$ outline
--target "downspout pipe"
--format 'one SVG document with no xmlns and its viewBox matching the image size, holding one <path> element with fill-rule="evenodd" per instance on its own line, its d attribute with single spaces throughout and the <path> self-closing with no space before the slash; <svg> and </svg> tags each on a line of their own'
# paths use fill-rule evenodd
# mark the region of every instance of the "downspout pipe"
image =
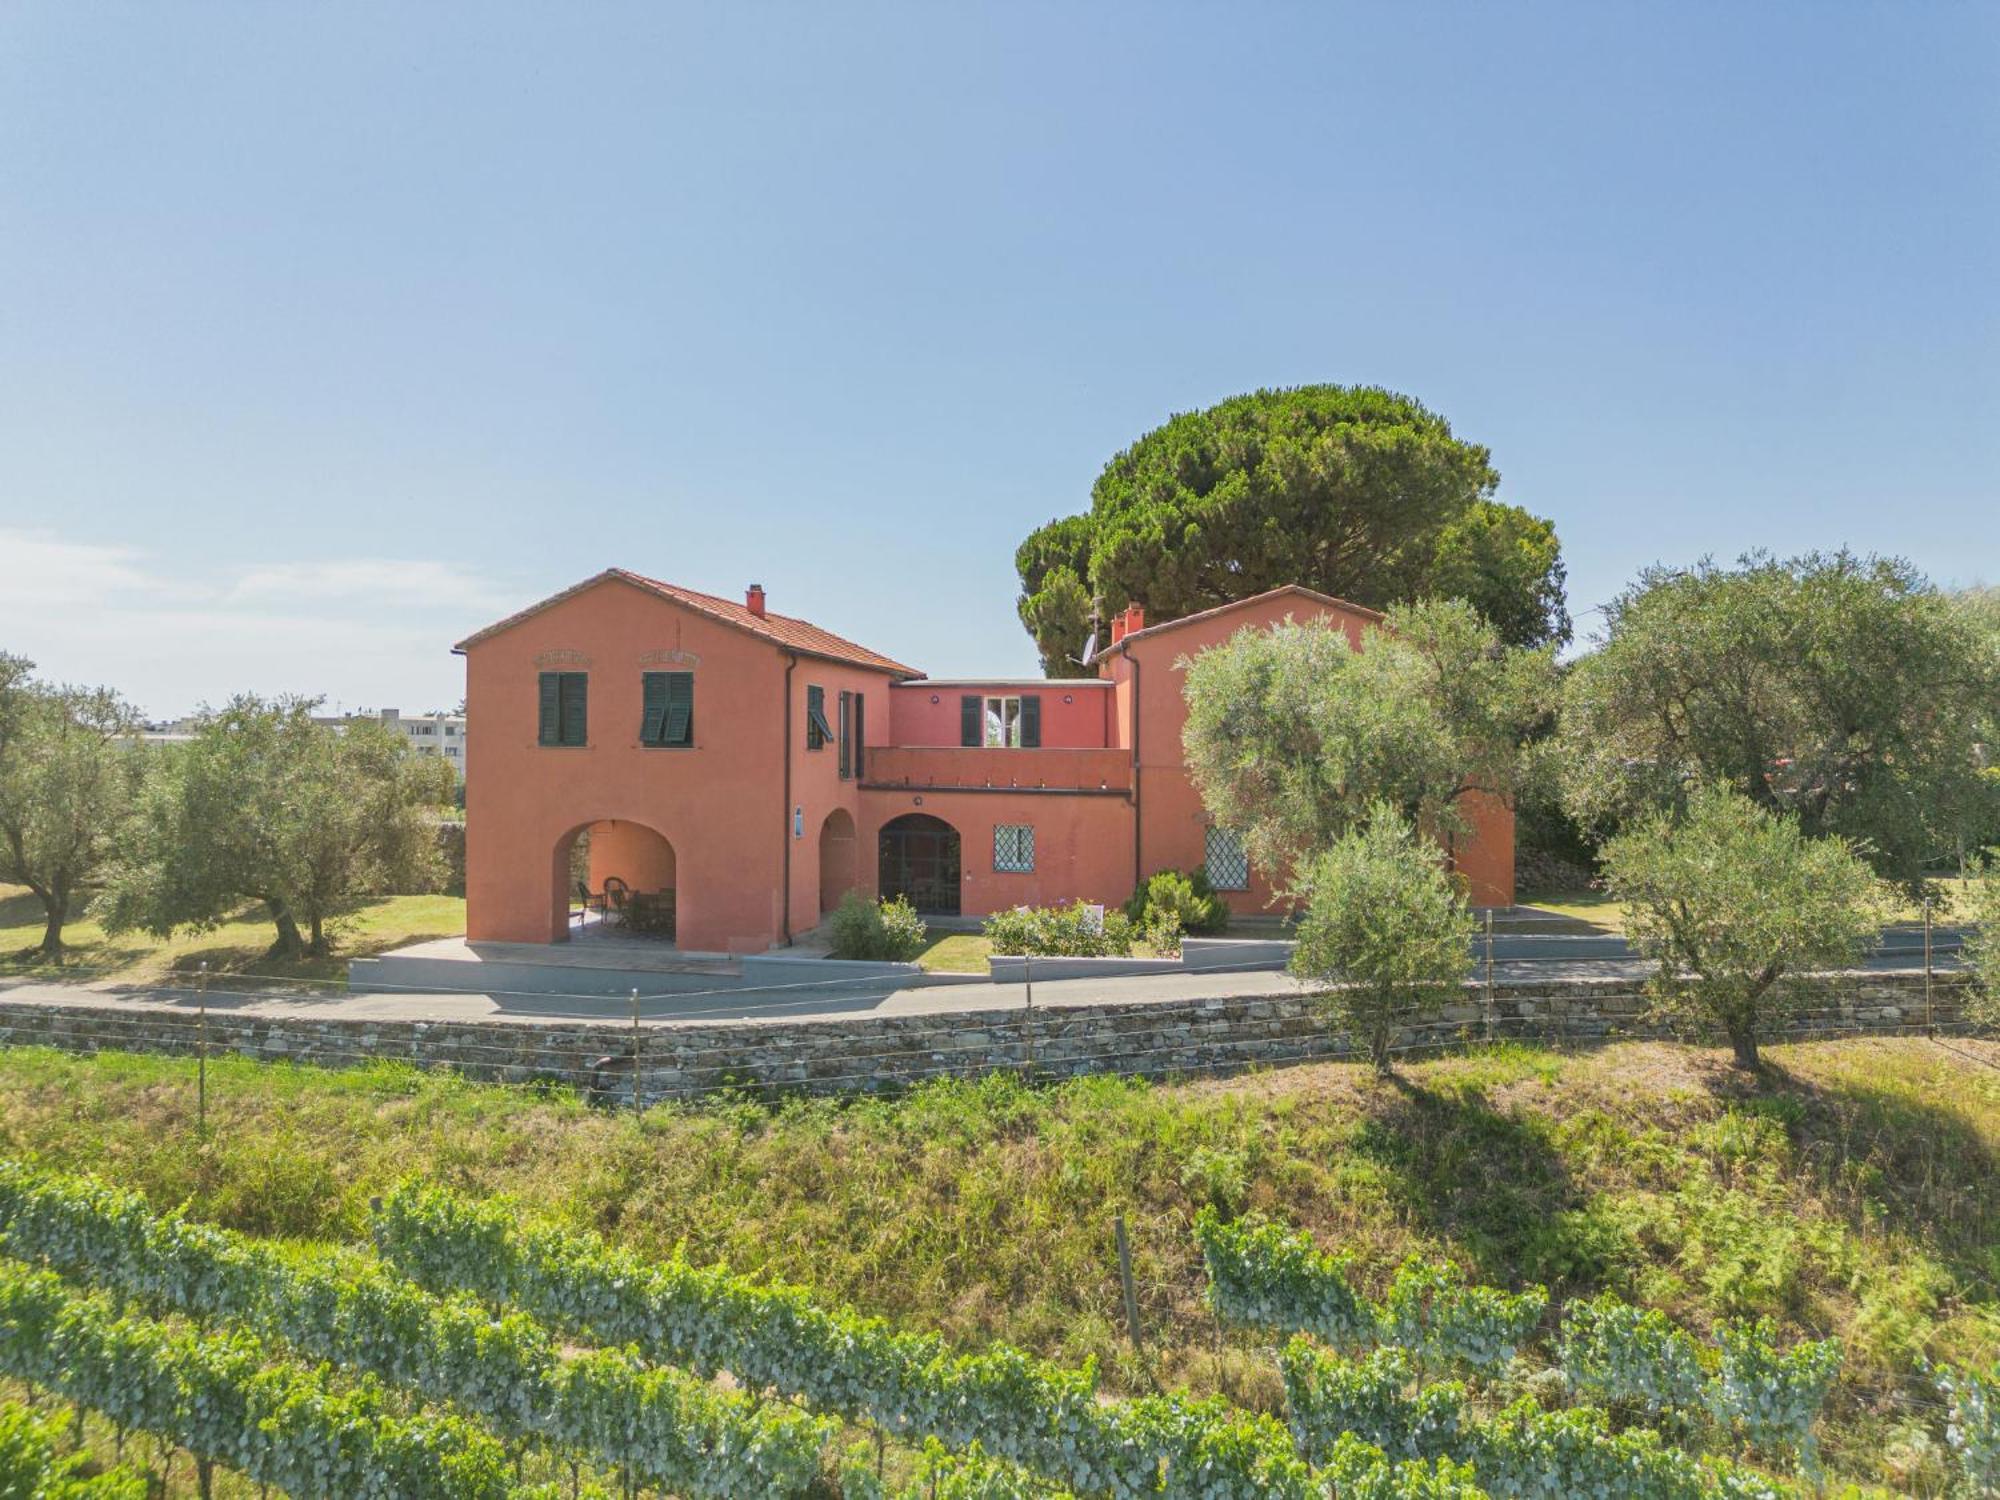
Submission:
<svg viewBox="0 0 2000 1500">
<path fill-rule="evenodd" d="M 1132 796 L 1134 815 L 1133 853 L 1134 857 L 1134 892 L 1142 890 L 1144 882 L 1142 839 L 1143 819 L 1143 800 L 1141 796 L 1141 727 L 1143 712 L 1140 688 L 1141 661 L 1127 649 L 1125 653 L 1132 668 Z"/>
<path fill-rule="evenodd" d="M 793 800 L 791 759 L 793 710 L 793 676 L 798 664 L 798 655 L 788 650 L 783 692 L 783 739 L 781 748 L 783 796 L 781 831 L 783 841 L 782 854 L 782 916 L 781 923 L 782 945 L 789 947 L 793 942 L 791 923 L 792 813 Z"/>
</svg>

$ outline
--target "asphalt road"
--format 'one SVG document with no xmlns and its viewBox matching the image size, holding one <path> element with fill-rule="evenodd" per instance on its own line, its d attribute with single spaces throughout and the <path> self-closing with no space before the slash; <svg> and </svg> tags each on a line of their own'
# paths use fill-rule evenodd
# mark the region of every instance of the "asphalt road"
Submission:
<svg viewBox="0 0 2000 1500">
<path fill-rule="evenodd" d="M 1030 1002 L 1025 984 L 976 983 L 893 989 L 871 982 L 858 985 L 809 984 L 760 990 L 733 988 L 641 1000 L 642 1019 L 671 1024 L 852 1019 L 1018 1010 Z M 209 1008 L 250 1014 L 305 1015 L 341 1019 L 631 1023 L 630 1003 L 614 998 L 436 993 L 350 992 L 337 986 L 244 991 L 217 984 L 207 994 Z M 1256 970 L 1035 981 L 1031 1003 L 1050 1008 L 1111 1004 L 1183 1002 L 1207 998 L 1300 994 L 1305 988 L 1282 971 Z M 1509 937 L 1495 941 L 1494 980 L 1503 985 L 1569 978 L 1643 979 L 1648 967 L 1615 937 Z M 69 1005 L 164 1006 L 191 1011 L 200 1003 L 194 990 L 185 986 L 76 985 L 0 980 L 0 999 Z M 1895 934 L 1863 967 L 1878 971 L 1922 969 L 1921 933 L 1914 948 Z M 1941 971 L 1958 965 L 1957 935 L 1934 934 L 1933 961 Z"/>
</svg>

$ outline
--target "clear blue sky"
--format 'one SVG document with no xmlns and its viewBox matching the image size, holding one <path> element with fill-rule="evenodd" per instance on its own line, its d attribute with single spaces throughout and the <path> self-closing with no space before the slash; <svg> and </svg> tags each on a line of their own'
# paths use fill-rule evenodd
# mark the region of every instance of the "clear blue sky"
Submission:
<svg viewBox="0 0 2000 1500">
<path fill-rule="evenodd" d="M 249 686 L 419 709 L 459 697 L 456 635 L 611 563 L 726 593 L 761 579 L 774 603 L 942 674 L 1028 671 L 1034 657 L 1013 616 L 1012 548 L 1034 524 L 1082 506 L 1105 458 L 1166 416 L 1260 385 L 1368 381 L 1414 393 L 1494 452 L 1504 497 L 1557 520 L 1580 621 L 1646 562 L 1842 544 L 1907 553 L 1942 582 L 2000 581 L 2000 7 L 1934 4 L 1064 5 L 103 5 L 13 2 L 0 11 L 0 637 L 57 676 L 110 681 L 160 715 Z"/>
</svg>

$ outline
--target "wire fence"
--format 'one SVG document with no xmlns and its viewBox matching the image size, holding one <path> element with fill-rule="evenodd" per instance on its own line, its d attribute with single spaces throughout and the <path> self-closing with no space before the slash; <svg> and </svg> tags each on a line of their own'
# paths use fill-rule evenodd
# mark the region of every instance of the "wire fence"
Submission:
<svg viewBox="0 0 2000 1500">
<path fill-rule="evenodd" d="M 1277 977 L 1266 992 L 1076 1004 L 1036 1002 L 1032 963 L 1027 985 L 969 989 L 965 1007 L 931 1013 L 741 1018 L 745 1005 L 802 990 L 825 996 L 835 986 L 822 979 L 787 985 L 628 993 L 614 1017 L 603 994 L 527 995 L 540 1006 L 555 998 L 590 1003 L 593 1013 L 534 1019 L 385 1019 L 313 1013 L 310 1006 L 282 1011 L 238 1009 L 231 1001 L 298 999 L 303 989 L 241 991 L 255 973 L 208 976 L 147 992 L 169 1004 L 58 1004 L 0 999 L 0 1045 L 46 1045 L 76 1052 L 148 1052 L 191 1058 L 197 1121 L 207 1124 L 210 1059 L 228 1057 L 374 1071 L 374 1087 L 406 1090 L 420 1074 L 443 1072 L 472 1080 L 567 1090 L 601 1105 L 629 1108 L 723 1091 L 841 1093 L 896 1089 L 931 1079 L 1004 1072 L 1049 1080 L 1094 1071 L 1150 1078 L 1220 1074 L 1354 1056 L 1363 1049 L 1331 1027 L 1315 997 Z M 1500 1041 L 1569 1047 L 1625 1039 L 1715 1042 L 1712 1030 L 1653 1006 L 1638 971 L 1610 978 L 1564 972 L 1533 984 L 1502 976 L 1503 968 L 1556 960 L 1493 959 L 1475 982 L 1440 996 L 1438 1005 L 1398 1026 L 1391 1053 L 1405 1057 Z M 1934 944 L 1913 968 L 1814 977 L 1811 997 L 1788 1007 L 1774 1040 L 1901 1035 L 1972 1038 L 1982 1032 L 1965 1014 L 1966 976 L 1941 964 Z M 887 987 L 880 976 L 839 983 L 880 993 Z M 648 1003 L 670 1005 L 669 1014 L 648 1016 Z"/>
</svg>

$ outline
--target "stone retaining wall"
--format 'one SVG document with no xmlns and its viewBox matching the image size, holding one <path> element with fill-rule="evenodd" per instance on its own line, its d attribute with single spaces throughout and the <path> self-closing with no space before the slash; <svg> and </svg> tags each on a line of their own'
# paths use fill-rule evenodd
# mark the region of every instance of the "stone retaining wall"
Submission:
<svg viewBox="0 0 2000 1500">
<path fill-rule="evenodd" d="M 1271 996 L 812 1021 L 712 1023 L 648 1022 L 636 1032 L 626 1022 L 432 1022 L 210 1012 L 204 1040 L 209 1053 L 339 1066 L 390 1060 L 454 1069 L 476 1079 L 570 1084 L 629 1098 L 635 1051 L 645 1099 L 686 1098 L 730 1086 L 823 1093 L 900 1087 L 929 1078 L 1030 1070 L 1053 1077 L 1108 1071 L 1133 1076 L 1212 1075 L 1349 1055 L 1352 1050 L 1306 997 Z M 1648 1015 L 1646 1001 L 1630 979 L 1575 979 L 1498 987 L 1490 997 L 1475 985 L 1433 1022 L 1404 1033 L 1405 1047 L 1444 1046 L 1489 1039 L 1580 1042 L 1677 1034 Z M 188 1007 L 112 1003 L 56 1005 L 0 997 L 0 1045 L 45 1045 L 72 1051 L 125 1050 L 192 1055 L 205 1044 L 195 1016 Z M 1964 974 L 1937 975 L 1927 1018 L 1923 974 L 1866 972 L 1817 977 L 1810 1008 L 1796 1017 L 1789 1034 L 1799 1037 L 1963 1029 Z"/>
</svg>

